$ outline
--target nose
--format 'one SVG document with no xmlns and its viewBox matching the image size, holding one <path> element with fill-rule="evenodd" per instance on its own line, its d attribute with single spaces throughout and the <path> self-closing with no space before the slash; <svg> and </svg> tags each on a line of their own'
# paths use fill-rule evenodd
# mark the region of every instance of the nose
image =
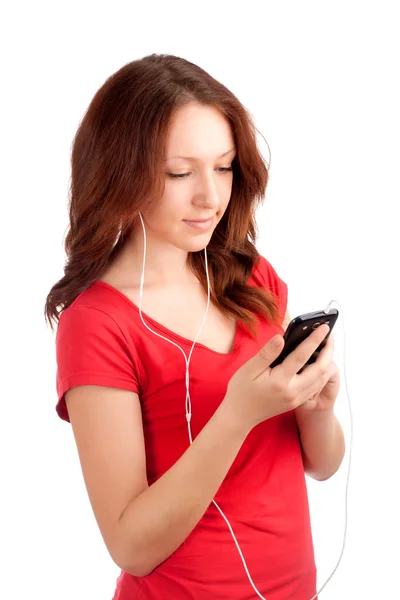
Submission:
<svg viewBox="0 0 400 600">
<path fill-rule="evenodd" d="M 200 206 L 216 212 L 221 203 L 222 197 L 221 198 L 222 191 L 217 184 L 217 182 L 211 177 L 205 176 L 202 180 L 199 186 L 194 195 L 193 202 L 196 206 Z"/>
</svg>

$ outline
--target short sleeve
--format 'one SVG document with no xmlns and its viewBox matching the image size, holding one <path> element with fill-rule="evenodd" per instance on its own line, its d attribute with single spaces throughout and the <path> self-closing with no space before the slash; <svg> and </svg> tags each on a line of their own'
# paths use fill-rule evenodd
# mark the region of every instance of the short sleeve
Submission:
<svg viewBox="0 0 400 600">
<path fill-rule="evenodd" d="M 80 385 L 94 385 L 115 387 L 139 392 L 139 383 L 137 369 L 134 360 L 135 354 L 119 326 L 112 316 L 99 309 L 84 305 L 72 305 L 61 313 L 56 334 L 56 360 L 57 366 L 56 385 L 58 399 L 56 410 L 60 418 L 70 422 L 64 396 L 66 391 L 71 388 Z"/>
<path fill-rule="evenodd" d="M 285 281 L 281 279 L 269 261 L 264 256 L 260 255 L 259 269 L 263 280 L 267 289 L 272 291 L 277 298 L 281 319 L 281 323 L 283 322 L 286 312 L 288 300 L 288 287 Z"/>
</svg>

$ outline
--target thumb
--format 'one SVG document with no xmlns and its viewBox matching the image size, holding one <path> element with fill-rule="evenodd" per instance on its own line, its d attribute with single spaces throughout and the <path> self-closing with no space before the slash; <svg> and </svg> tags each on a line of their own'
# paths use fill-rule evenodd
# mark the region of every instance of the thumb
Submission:
<svg viewBox="0 0 400 600">
<path fill-rule="evenodd" d="M 271 338 L 260 350 L 258 354 L 262 361 L 267 361 L 269 366 L 280 354 L 284 347 L 285 342 L 283 336 L 278 334 Z"/>
<path fill-rule="evenodd" d="M 282 335 L 276 335 L 268 341 L 247 363 L 249 369 L 256 377 L 268 367 L 280 354 L 284 346 L 284 339 Z"/>
</svg>

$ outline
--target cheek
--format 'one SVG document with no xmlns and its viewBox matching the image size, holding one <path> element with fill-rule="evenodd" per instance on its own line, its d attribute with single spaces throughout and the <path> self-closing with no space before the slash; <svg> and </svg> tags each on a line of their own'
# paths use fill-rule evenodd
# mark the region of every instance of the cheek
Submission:
<svg viewBox="0 0 400 600">
<path fill-rule="evenodd" d="M 148 214 L 149 222 L 155 230 L 164 230 L 166 225 L 171 226 L 176 224 L 177 219 L 183 219 L 188 213 L 188 207 L 190 203 L 190 196 L 177 186 L 173 187 L 166 186 L 164 193 L 152 210 Z"/>
<path fill-rule="evenodd" d="M 189 180 L 168 180 L 165 184 L 164 192 L 158 204 L 152 212 L 152 218 L 165 222 L 169 220 L 174 221 L 179 217 L 183 219 L 188 214 L 192 213 L 192 205 L 193 189 Z M 219 205 L 218 211 L 221 217 L 224 214 L 231 200 L 232 186 L 232 177 L 227 177 L 224 180 L 222 176 L 218 187 Z"/>
</svg>

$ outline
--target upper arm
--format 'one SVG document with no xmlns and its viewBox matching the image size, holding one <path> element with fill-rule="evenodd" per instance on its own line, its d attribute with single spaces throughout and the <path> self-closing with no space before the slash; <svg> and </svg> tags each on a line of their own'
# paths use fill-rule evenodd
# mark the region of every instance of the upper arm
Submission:
<svg viewBox="0 0 400 600">
<path fill-rule="evenodd" d="M 258 268 L 260 275 L 262 286 L 272 292 L 275 296 L 277 300 L 280 316 L 283 312 L 284 308 L 286 308 L 285 316 L 281 325 L 285 331 L 291 320 L 287 310 L 288 296 L 288 287 L 285 281 L 280 277 L 275 269 L 269 261 L 261 254 L 259 256 L 260 259 Z"/>
<path fill-rule="evenodd" d="M 286 311 L 284 319 L 282 323 L 282 328 L 283 328 L 285 332 L 291 320 L 289 313 L 287 308 Z"/>
<path fill-rule="evenodd" d="M 93 385 L 81 385 L 68 390 L 65 397 L 84 479 L 91 505 L 102 536 L 111 557 L 121 569 L 125 569 L 127 559 L 125 550 L 129 544 L 120 528 L 120 518 L 128 504 L 137 496 L 148 487 L 142 419 L 140 403 L 137 393 L 129 390 Z"/>
</svg>

